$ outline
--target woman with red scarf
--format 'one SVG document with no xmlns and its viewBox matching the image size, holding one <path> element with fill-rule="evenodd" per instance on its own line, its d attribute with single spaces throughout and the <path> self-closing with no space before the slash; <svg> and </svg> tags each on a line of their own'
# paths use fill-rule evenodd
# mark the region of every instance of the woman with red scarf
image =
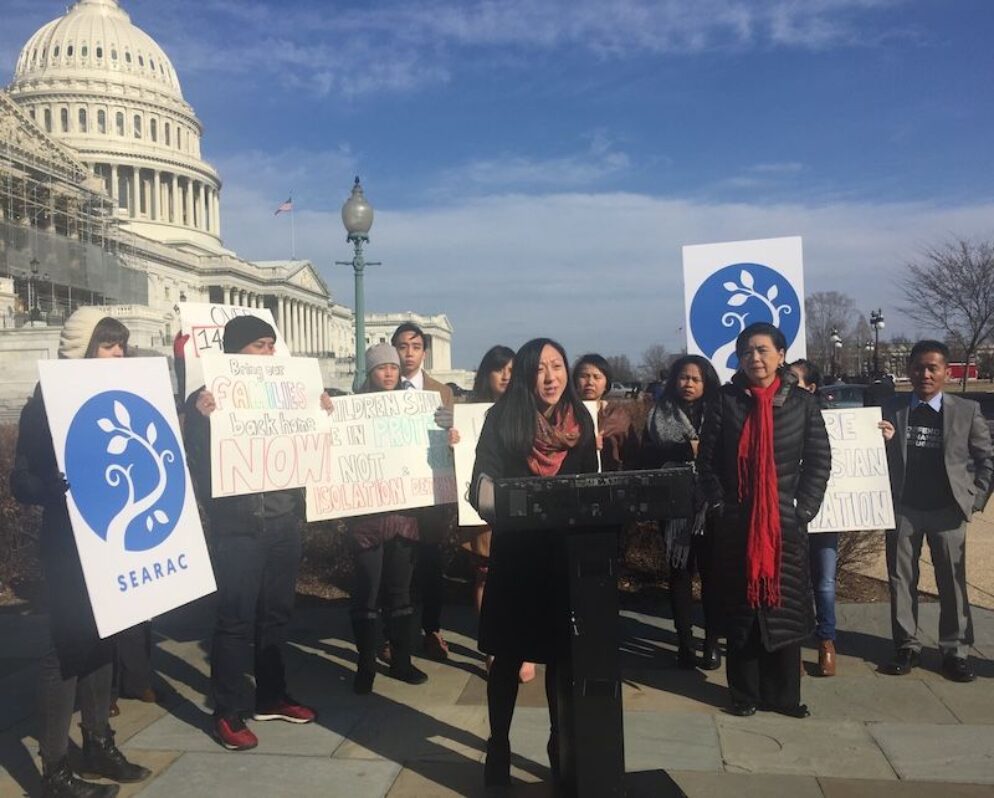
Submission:
<svg viewBox="0 0 994 798">
<path fill-rule="evenodd" d="M 558 777 L 556 679 L 557 658 L 568 633 L 566 572 L 560 572 L 562 536 L 547 530 L 502 530 L 499 521 L 494 521 L 483 484 L 493 479 L 597 472 L 597 459 L 593 422 L 571 384 L 565 350 L 554 341 L 544 338 L 529 341 L 517 353 L 508 389 L 488 413 L 478 441 L 470 501 L 494 528 L 488 577 L 480 618 L 479 649 L 493 657 L 487 689 L 491 732 L 487 747 L 485 779 L 487 786 L 510 785 L 510 757 L 509 732 L 519 685 L 519 670 L 523 662 L 544 663 L 551 732 L 548 748 L 554 778 Z"/>
<path fill-rule="evenodd" d="M 699 462 L 708 502 L 722 510 L 716 538 L 716 568 L 727 621 L 727 676 L 731 697 L 730 713 L 742 716 L 754 715 L 756 708 L 802 718 L 810 713 L 800 701 L 801 644 L 814 631 L 806 525 L 820 509 L 831 467 L 831 449 L 816 397 L 800 389 L 792 372 L 784 367 L 787 344 L 781 331 L 768 323 L 756 323 L 744 329 L 735 342 L 740 371 L 722 389 L 717 422 L 703 435 Z"/>
</svg>

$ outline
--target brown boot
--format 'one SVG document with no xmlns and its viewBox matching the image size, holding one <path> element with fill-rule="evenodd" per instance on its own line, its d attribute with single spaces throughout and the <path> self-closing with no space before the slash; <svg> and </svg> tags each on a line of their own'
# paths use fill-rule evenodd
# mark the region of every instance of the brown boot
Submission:
<svg viewBox="0 0 994 798">
<path fill-rule="evenodd" d="M 818 650 L 818 662 L 820 675 L 824 677 L 830 677 L 836 675 L 836 652 L 833 640 L 820 640 Z"/>
</svg>

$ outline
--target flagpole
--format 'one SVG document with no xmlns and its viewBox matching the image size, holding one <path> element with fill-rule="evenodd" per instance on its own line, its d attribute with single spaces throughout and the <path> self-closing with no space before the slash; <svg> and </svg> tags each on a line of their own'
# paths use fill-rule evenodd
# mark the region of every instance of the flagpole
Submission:
<svg viewBox="0 0 994 798">
<path fill-rule="evenodd" d="M 296 260 L 295 255 L 295 226 L 294 217 L 295 215 L 293 207 L 291 206 L 290 214 L 291 220 L 290 228 L 291 246 L 291 260 L 294 261 Z"/>
</svg>

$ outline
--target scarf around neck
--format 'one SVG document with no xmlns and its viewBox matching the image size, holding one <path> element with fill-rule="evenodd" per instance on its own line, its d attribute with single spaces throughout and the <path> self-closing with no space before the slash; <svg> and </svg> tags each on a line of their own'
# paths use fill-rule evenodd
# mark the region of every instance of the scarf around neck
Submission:
<svg viewBox="0 0 994 798">
<path fill-rule="evenodd" d="M 663 400 L 653 407 L 647 420 L 647 431 L 653 443 L 659 446 L 677 443 L 685 443 L 699 439 L 699 431 L 685 411 L 679 404 L 668 400 Z"/>
<path fill-rule="evenodd" d="M 527 464 L 531 472 L 537 476 L 552 476 L 558 473 L 569 450 L 580 441 L 580 425 L 574 415 L 573 409 L 570 405 L 564 413 L 554 412 L 551 421 L 536 410 L 535 435 L 531 451 L 527 458 Z"/>
<path fill-rule="evenodd" d="M 747 600 L 751 607 L 780 606 L 781 521 L 774 449 L 773 400 L 782 383 L 778 377 L 771 385 L 765 388 L 750 386 L 748 390 L 753 398 L 753 405 L 745 420 L 739 442 L 737 461 L 739 501 L 748 504 L 748 519 L 746 556 L 747 578 Z"/>
</svg>

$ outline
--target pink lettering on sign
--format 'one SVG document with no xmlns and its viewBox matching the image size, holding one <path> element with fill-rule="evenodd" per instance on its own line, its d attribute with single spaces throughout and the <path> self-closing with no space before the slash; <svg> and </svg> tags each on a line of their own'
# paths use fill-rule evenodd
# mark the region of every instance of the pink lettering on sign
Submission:
<svg viewBox="0 0 994 798">
<path fill-rule="evenodd" d="M 282 489 L 292 485 L 308 485 L 331 480 L 331 459 L 330 434 L 318 434 L 269 437 L 245 437 L 227 438 L 219 441 L 219 449 L 220 495 L 227 496 L 243 493 Z"/>
<path fill-rule="evenodd" d="M 391 478 L 371 482 L 340 485 L 321 485 L 314 487 L 308 487 L 308 494 L 312 497 L 318 512 L 322 514 L 354 512 L 358 514 L 389 509 L 403 505 L 407 501 L 403 478 Z"/>
</svg>

